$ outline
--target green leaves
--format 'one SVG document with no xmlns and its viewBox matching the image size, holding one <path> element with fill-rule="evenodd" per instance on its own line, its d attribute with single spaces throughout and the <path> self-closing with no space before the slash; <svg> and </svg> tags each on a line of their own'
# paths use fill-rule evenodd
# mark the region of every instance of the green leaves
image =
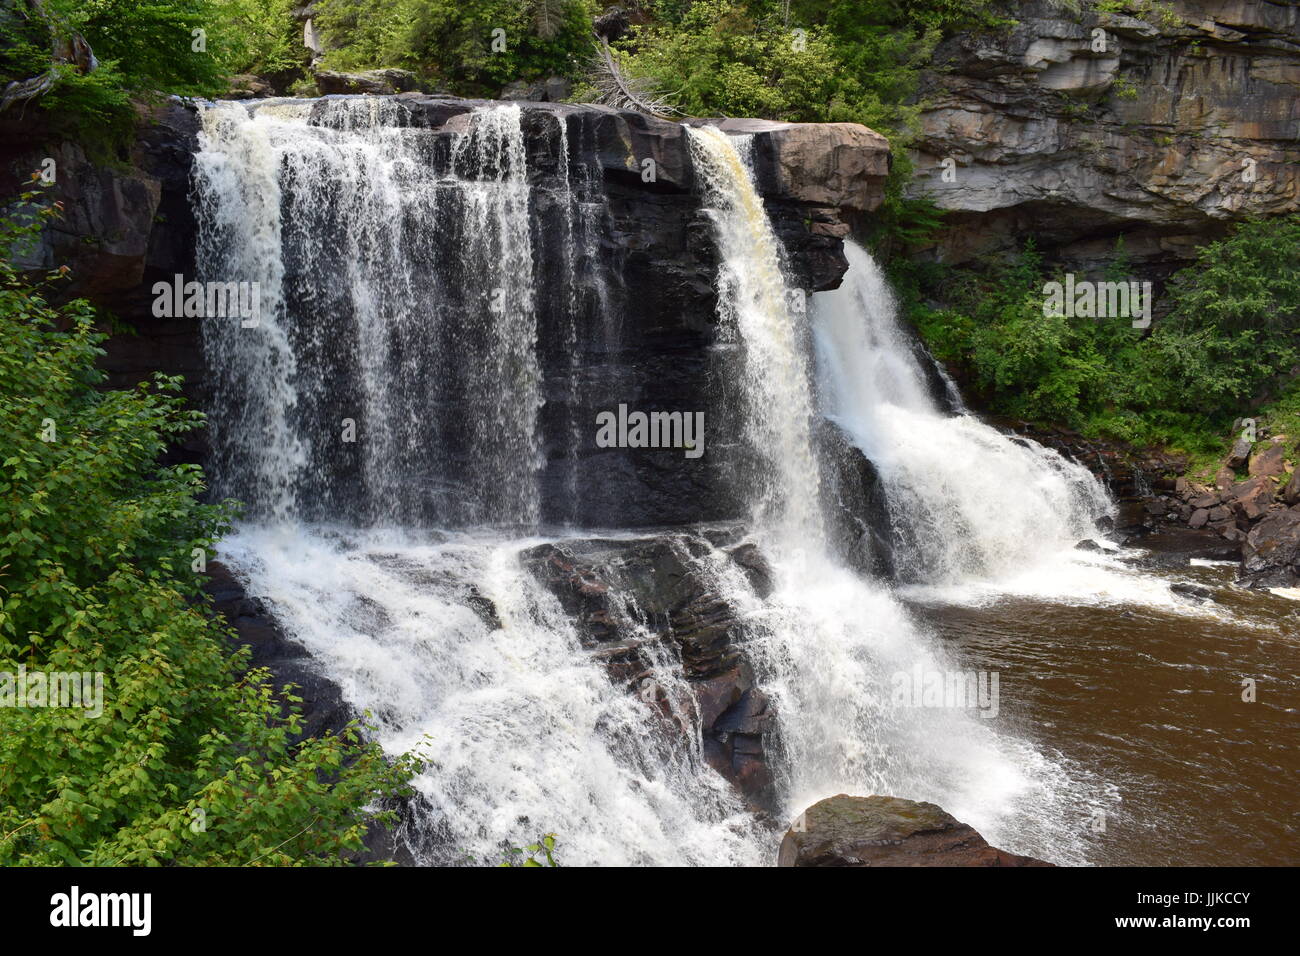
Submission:
<svg viewBox="0 0 1300 956">
<path fill-rule="evenodd" d="M 966 366 L 996 412 L 1035 420 L 1059 423 L 1138 444 L 1165 444 L 1196 455 L 1219 446 L 1231 420 L 1243 416 L 1256 400 L 1279 394 L 1295 376 L 1300 350 L 1300 217 L 1245 222 L 1228 238 L 1201 248 L 1196 262 L 1176 274 L 1164 293 L 1171 311 L 1145 335 L 1122 319 L 1066 319 L 1042 315 L 1043 282 L 1051 277 L 1031 244 L 1013 261 L 983 263 L 979 269 L 928 277 L 927 288 L 948 300 L 949 308 L 912 306 L 912 316 L 928 345 L 941 359 Z M 1113 282 L 1133 279 L 1121 241 L 1105 278 Z M 914 303 L 923 296 L 919 287 L 901 287 Z"/>
<path fill-rule="evenodd" d="M 573 76 L 593 52 L 592 23 L 597 11 L 593 0 L 476 0 L 472 3 L 455 0 L 321 0 L 317 21 L 330 49 L 324 60 L 332 68 L 404 67 L 414 70 L 428 80 L 462 95 L 495 95 L 503 84 L 518 79 L 536 79 L 552 75 Z M 494 31 L 499 31 L 500 47 L 493 49 Z"/>
<path fill-rule="evenodd" d="M 227 629 L 210 611 L 190 562 L 193 548 L 210 553 L 235 513 L 234 503 L 200 504 L 204 476 L 196 465 L 158 466 L 157 459 L 170 442 L 201 425 L 202 417 L 182 407 L 179 378 L 160 377 L 129 391 L 101 391 L 95 365 L 103 339 L 85 302 L 54 309 L 5 262 L 0 265 L 0 670 L 103 674 L 103 713 L 77 707 L 0 707 L 0 864 L 57 865 L 276 865 L 344 863 L 359 849 L 375 801 L 402 793 L 416 765 L 411 757 L 390 761 L 358 732 L 297 743 L 296 700 L 273 693 L 267 672 L 248 669 L 248 652 L 232 653 Z M 43 442 L 39 425 L 47 417 L 58 423 L 58 441 Z M 0 244 L 10 245 L 19 230 L 0 221 Z M 202 810 L 203 826 L 194 830 L 194 810 Z"/>
</svg>

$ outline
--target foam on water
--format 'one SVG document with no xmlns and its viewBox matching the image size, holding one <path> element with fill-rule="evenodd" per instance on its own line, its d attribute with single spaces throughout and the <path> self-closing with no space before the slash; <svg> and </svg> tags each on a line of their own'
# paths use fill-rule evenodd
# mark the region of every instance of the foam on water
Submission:
<svg viewBox="0 0 1300 956">
<path fill-rule="evenodd" d="M 636 696 L 612 684 L 603 665 L 583 650 L 574 629 L 553 596 L 519 565 L 519 551 L 540 541 L 452 534 L 437 542 L 401 531 L 248 526 L 223 543 L 223 554 L 242 570 L 255 594 L 264 595 L 281 625 L 303 643 L 356 709 L 371 712 L 382 746 L 394 754 L 422 745 L 430 766 L 415 784 L 427 804 L 417 824 L 437 831 L 437 845 L 425 862 L 456 862 L 467 854 L 493 863 L 503 844 L 518 845 L 548 831 L 559 834 L 564 862 L 576 865 L 753 865 L 770 861 L 773 851 L 726 782 L 702 762 L 698 739 L 684 738 Z M 675 699 L 681 673 L 667 659 L 654 668 L 653 679 Z M 497 621 L 484 620 L 472 601 L 491 602 Z"/>
</svg>

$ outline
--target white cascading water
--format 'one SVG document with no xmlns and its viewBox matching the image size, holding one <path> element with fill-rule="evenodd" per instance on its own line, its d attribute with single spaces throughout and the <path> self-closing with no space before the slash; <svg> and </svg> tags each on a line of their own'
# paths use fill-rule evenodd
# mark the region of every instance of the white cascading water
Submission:
<svg viewBox="0 0 1300 956">
<path fill-rule="evenodd" d="M 702 180 L 705 209 L 712 220 L 721 263 L 717 282 L 722 341 L 736 341 L 742 354 L 740 390 L 745 400 L 746 443 L 767 464 L 752 480 L 749 496 L 758 526 L 777 529 L 785 537 L 822 538 L 818 465 L 812 442 L 814 406 L 808 384 L 806 349 L 800 337 L 806 332 L 791 320 L 792 301 L 782 273 L 779 243 L 770 226 L 761 197 L 751 185 L 746 161 L 752 137 L 730 137 L 714 127 L 688 128 L 693 162 Z"/>
<path fill-rule="evenodd" d="M 730 785 L 703 763 L 698 745 L 686 748 L 643 701 L 610 681 L 606 667 L 585 650 L 555 598 L 520 565 L 519 552 L 537 541 L 494 539 L 482 533 L 431 537 L 396 532 L 263 526 L 244 529 L 223 543 L 223 557 L 242 570 L 271 604 L 281 625 L 303 643 L 357 711 L 370 711 L 380 743 L 393 754 L 420 747 L 429 767 L 413 784 L 425 802 L 411 825 L 433 831 L 437 845 L 420 853 L 424 863 L 499 862 L 503 845 L 520 846 L 549 831 L 559 835 L 562 862 L 569 865 L 760 865 L 771 861 L 771 851 Z M 649 675 L 670 700 L 689 699 L 679 668 L 665 655 Z M 490 601 L 498 620 L 487 622 L 474 607 Z M 409 841 L 418 852 L 429 834 L 412 834 Z M 688 725 L 694 714 L 684 709 L 673 716 Z"/>
<path fill-rule="evenodd" d="M 1083 861 L 1079 826 L 1099 804 L 1102 791 L 1043 755 L 1003 723 L 997 732 L 971 710 L 901 706 L 893 698 L 895 674 L 953 672 L 956 664 L 927 636 L 886 586 L 850 571 L 828 545 L 817 509 L 817 466 L 810 423 L 814 389 L 799 326 L 800 318 L 781 270 L 778 245 L 747 167 L 748 141 L 708 127 L 687 130 L 723 258 L 719 280 L 721 317 L 739 337 L 747 391 L 750 439 L 767 465 L 755 484 L 756 535 L 777 572 L 777 590 L 763 603 L 735 587 L 727 597 L 744 607 L 751 634 L 746 647 L 763 687 L 775 700 L 783 753 L 777 767 L 787 819 L 793 819 L 812 802 L 837 793 L 877 793 L 933 801 L 978 829 L 991 843 L 1063 862 Z M 852 357 L 830 356 L 848 362 L 868 361 L 874 348 L 886 353 L 874 360 L 886 370 L 912 358 L 903 341 L 844 342 Z M 846 403 L 871 400 L 844 375 Z M 845 336 L 866 318 L 844 310 Z M 1061 517 L 1034 502 L 1029 506 L 1056 525 Z M 994 432 L 993 455 L 1014 443 Z M 874 369 L 854 365 L 852 376 L 871 375 Z M 910 372 L 901 388 L 920 385 Z"/>
<path fill-rule="evenodd" d="M 303 517 L 532 525 L 538 518 L 537 472 L 541 464 L 537 419 L 541 404 L 527 174 L 518 106 L 476 112 L 451 146 L 450 174 L 435 173 L 436 137 L 411 125 L 395 100 L 366 97 L 317 102 L 222 103 L 205 110 L 194 174 L 199 198 L 201 278 L 235 276 L 260 282 L 261 314 L 255 329 L 233 322 L 204 322 L 205 347 L 215 379 L 211 418 L 218 490 L 250 503 L 256 514 L 283 520 Z M 366 450 L 350 472 L 320 474 L 345 459 L 347 420 Z M 455 394 L 473 394 L 481 413 L 467 420 L 453 409 Z"/>
<path fill-rule="evenodd" d="M 253 502 L 253 518 L 222 543 L 222 555 L 362 713 L 371 712 L 379 742 L 392 754 L 421 746 L 430 767 L 415 783 L 420 795 L 410 843 L 426 862 L 488 861 L 546 831 L 559 834 L 565 863 L 596 865 L 762 864 L 770 850 L 732 787 L 703 763 L 698 735 L 691 746 L 651 708 L 612 682 L 604 665 L 587 652 L 553 596 L 520 565 L 518 553 L 538 540 L 505 537 L 486 525 L 530 525 L 537 517 L 535 421 L 540 402 L 533 311 L 535 281 L 519 107 L 476 110 L 450 148 L 450 174 L 434 175 L 429 133 L 405 126 L 397 104 L 365 97 L 312 103 L 220 104 L 206 110 L 196 176 L 200 221 L 200 261 L 206 277 L 255 277 L 264 288 L 260 326 L 205 321 L 205 347 L 216 384 L 210 410 L 219 489 Z M 446 460 L 437 405 L 438 372 L 445 370 L 475 403 L 465 454 Z M 334 416 L 357 408 L 366 453 L 353 482 L 310 483 L 340 450 Z M 424 500 L 441 489 L 409 480 L 427 470 L 460 483 L 453 505 L 431 515 L 446 526 L 479 529 L 451 534 L 420 529 Z M 562 254 L 567 265 L 579 261 L 598 214 L 579 205 Z M 664 653 L 650 675 L 671 702 L 688 699 L 679 667 Z M 675 720 L 690 726 L 696 715 L 676 704 Z"/>
<path fill-rule="evenodd" d="M 934 399 L 914 351 L 897 320 L 894 298 L 881 269 L 867 251 L 850 241 L 845 244 L 850 269 L 839 289 L 813 296 L 814 337 L 825 414 L 842 427 L 879 471 L 897 536 L 900 574 L 908 580 L 947 584 L 1004 577 L 1068 553 L 1076 543 L 1097 533 L 1095 522 L 1112 508 L 1105 490 L 1085 468 L 1032 441 L 1011 439 L 969 414 L 945 415 Z"/>
</svg>

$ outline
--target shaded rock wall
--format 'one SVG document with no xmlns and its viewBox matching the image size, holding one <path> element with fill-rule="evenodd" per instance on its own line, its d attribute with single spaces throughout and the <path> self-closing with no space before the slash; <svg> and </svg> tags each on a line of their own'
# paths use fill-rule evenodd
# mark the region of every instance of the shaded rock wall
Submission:
<svg viewBox="0 0 1300 956">
<path fill-rule="evenodd" d="M 718 267 L 711 226 L 703 212 L 684 125 L 600 107 L 525 102 L 521 105 L 533 196 L 532 218 L 540 295 L 538 343 L 546 391 L 541 425 L 548 464 L 542 476 L 543 519 L 592 526 L 660 525 L 738 517 L 740 503 L 727 487 L 738 466 L 726 460 L 725 441 L 709 446 L 703 459 L 691 460 L 672 450 L 596 448 L 594 414 L 625 402 L 633 410 L 706 411 L 708 439 L 733 433 L 734 397 L 727 395 L 714 286 Z M 64 221 L 48 232 L 31 265 L 71 264 L 69 295 L 88 295 L 135 332 L 113 337 L 105 363 L 112 385 L 126 385 L 159 371 L 186 376 L 190 396 L 202 405 L 207 397 L 198 319 L 155 319 L 151 313 L 153 283 L 194 274 L 195 222 L 189 178 L 200 123 L 193 109 L 171 102 L 145 117 L 128 165 L 93 163 L 74 145 L 51 142 L 31 124 L 0 156 L 7 180 L 16 185 L 53 154 L 60 170 L 52 192 L 69 210 Z M 808 291 L 834 288 L 847 267 L 842 248 L 846 218 L 878 207 L 889 162 L 885 139 L 856 124 L 793 124 L 727 120 L 715 122 L 734 132 L 752 133 L 756 178 L 775 228 L 785 244 L 792 281 Z M 565 343 L 573 322 L 562 296 L 549 293 L 545 282 L 563 268 L 555 241 L 570 197 L 600 208 L 598 258 L 609 289 L 604 314 L 578 316 L 577 353 Z M 408 124 L 451 137 L 484 102 L 406 92 L 393 98 Z M 202 435 L 180 453 L 192 459 L 203 458 Z M 573 422 L 585 423 L 581 447 L 572 448 Z M 571 485 L 575 471 L 584 478 L 576 496 Z"/>
<path fill-rule="evenodd" d="M 928 99 L 915 156 L 917 176 L 911 193 L 930 196 L 949 213 L 949 229 L 932 254 L 958 263 L 984 252 L 1012 248 L 1031 234 L 1078 272 L 1098 268 L 1113 255 L 1114 237 L 1124 234 L 1126 251 L 1145 275 L 1160 279 L 1187 261 L 1196 245 L 1222 233 L 1228 223 L 1245 215 L 1295 212 L 1300 200 L 1300 6 L 1266 0 L 1177 0 L 1154 6 L 1147 19 L 1048 2 L 1006 4 L 1003 13 L 1019 22 L 1012 30 L 960 35 L 942 43 L 922 93 Z M 944 160 L 955 161 L 954 181 L 944 182 Z"/>
</svg>

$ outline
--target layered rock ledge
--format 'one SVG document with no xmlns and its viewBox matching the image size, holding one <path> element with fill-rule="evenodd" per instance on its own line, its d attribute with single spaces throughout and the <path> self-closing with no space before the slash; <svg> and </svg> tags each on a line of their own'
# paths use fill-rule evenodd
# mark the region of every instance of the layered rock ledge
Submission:
<svg viewBox="0 0 1300 956">
<path fill-rule="evenodd" d="M 1296 212 L 1300 203 L 1300 6 L 1257 0 L 1221 3 L 1198 0 L 1153 4 L 1143 18 L 1042 1 L 1018 5 L 1011 29 L 962 34 L 942 43 L 922 93 L 926 103 L 916 155 L 915 195 L 927 195 L 951 214 L 937 254 L 953 263 L 1018 245 L 1029 235 L 1080 272 L 1096 268 L 1113 257 L 1114 237 L 1125 235 L 1125 250 L 1138 268 L 1159 279 L 1189 259 L 1196 245 L 1220 235 L 1231 221 L 1247 216 Z"/>
</svg>

